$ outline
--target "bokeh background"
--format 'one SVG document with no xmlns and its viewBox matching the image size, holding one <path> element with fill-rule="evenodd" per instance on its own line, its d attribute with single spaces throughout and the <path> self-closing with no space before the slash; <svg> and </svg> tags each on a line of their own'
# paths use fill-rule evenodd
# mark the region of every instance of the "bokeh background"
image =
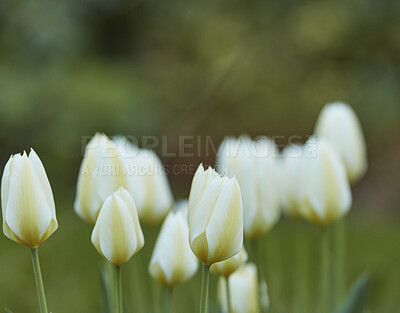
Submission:
<svg viewBox="0 0 400 313">
<path fill-rule="evenodd" d="M 277 1 L 263 0 L 141 1 L 114 0 L 22 1 L 2 0 L 0 6 L 0 163 L 4 165 L 11 154 L 34 147 L 45 165 L 55 196 L 60 228 L 40 250 L 49 305 L 53 312 L 99 312 L 101 308 L 98 265 L 101 261 L 89 240 L 91 230 L 72 212 L 76 180 L 82 155 L 83 137 L 101 131 L 111 136 L 121 134 L 141 138 L 145 136 L 167 137 L 169 152 L 178 152 L 179 135 L 200 136 L 200 146 L 204 147 L 206 135 L 218 146 L 225 136 L 239 134 L 278 136 L 277 142 L 282 148 L 290 135 L 295 135 L 302 139 L 311 134 L 319 111 L 325 103 L 340 100 L 351 104 L 359 116 L 365 132 L 368 147 L 369 169 L 363 180 L 354 187 L 354 205 L 348 220 L 348 282 L 367 269 L 374 277 L 368 303 L 369 312 L 392 313 L 399 307 L 400 255 L 398 243 L 400 239 L 400 6 L 399 0 Z M 0 308 L 8 307 L 15 312 L 37 312 L 37 302 L 28 250 L 0 236 Z M 289 279 L 292 222 L 283 220 L 267 238 L 273 243 L 267 246 L 271 293 L 283 304 L 289 303 L 295 288 Z M 199 287 L 197 276 L 190 284 L 178 288 L 174 299 L 177 312 L 196 310 Z M 161 161 L 170 166 L 184 164 L 196 166 L 200 161 L 213 165 L 215 155 L 199 149 L 195 140 L 194 157 L 163 157 Z M 193 172 L 170 173 L 169 178 L 176 199 L 187 197 Z M 138 292 L 145 270 L 139 272 L 131 271 L 126 283 L 133 286 L 127 301 L 139 306 Z M 150 252 L 149 248 L 132 265 L 142 262 Z M 310 274 L 318 272 L 311 264 Z M 162 157 L 162 146 L 155 149 Z"/>
</svg>

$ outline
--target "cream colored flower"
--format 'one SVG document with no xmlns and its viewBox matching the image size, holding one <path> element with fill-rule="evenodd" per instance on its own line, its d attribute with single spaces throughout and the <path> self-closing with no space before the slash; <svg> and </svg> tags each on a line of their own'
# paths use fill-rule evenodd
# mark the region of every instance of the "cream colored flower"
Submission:
<svg viewBox="0 0 400 313">
<path fill-rule="evenodd" d="M 109 139 L 106 135 L 97 133 L 90 141 L 86 147 L 78 178 L 76 198 L 74 205 L 75 212 L 83 219 L 89 223 L 95 224 L 100 208 L 106 198 L 121 187 L 127 188 L 127 178 L 123 161 L 121 156 L 117 151 L 115 143 Z"/>
<path fill-rule="evenodd" d="M 322 110 L 318 118 L 315 129 L 315 133 L 318 137 L 325 138 L 336 150 L 345 166 L 348 177 L 351 183 L 357 182 L 365 173 L 367 169 L 367 157 L 365 140 L 360 122 L 356 114 L 350 106 L 341 102 L 334 102 L 336 103 L 327 104 Z"/>
<path fill-rule="evenodd" d="M 144 246 L 144 238 L 137 213 L 135 204 L 133 199 L 129 192 L 124 188 L 120 188 L 106 199 L 100 210 L 99 215 L 93 230 L 91 238 L 93 244 L 99 253 L 112 263 L 118 266 L 126 262 Z"/>
<path fill-rule="evenodd" d="M 229 297 L 231 305 L 232 313 L 259 313 L 259 305 L 258 286 L 257 269 L 256 265 L 252 263 L 248 263 L 240 268 L 230 276 L 228 280 L 230 297 Z M 218 280 L 217 296 L 218 301 L 221 312 L 226 313 L 228 312 L 228 308 L 227 285 L 225 277 L 220 277 L 219 282 Z"/>
<path fill-rule="evenodd" d="M 51 187 L 42 163 L 35 151 L 32 149 L 28 157 L 26 153 L 13 155 L 9 159 L 5 167 L 2 178 L 1 195 L 3 223 L 3 233 L 9 238 L 17 242 L 32 248 L 37 247 L 51 235 L 58 227 L 58 223 L 56 217 L 55 206 Z"/>
<path fill-rule="evenodd" d="M 349 183 L 346 176 L 346 172 L 343 164 L 335 150 L 326 140 L 322 139 L 315 140 L 312 136 L 305 145 L 304 164 L 303 174 L 301 182 L 302 190 L 300 207 L 302 215 L 316 224 L 325 225 L 332 223 L 347 213 L 351 206 L 352 198 Z"/>
<path fill-rule="evenodd" d="M 235 178 L 221 177 L 210 167 L 206 172 L 201 164 L 193 177 L 189 200 L 188 216 L 189 228 L 189 239 L 191 247 L 193 251 L 203 264 L 210 265 L 227 259 L 239 252 L 243 243 L 243 221 L 242 202 L 239 184 Z"/>
<path fill-rule="evenodd" d="M 196 272 L 198 268 L 198 261 L 190 248 L 188 235 L 189 231 L 186 218 L 181 211 L 171 211 L 166 218 L 164 222 L 156 242 L 151 260 L 149 266 L 149 271 L 152 277 L 167 287 L 171 288 L 191 278 Z"/>
<path fill-rule="evenodd" d="M 244 217 L 244 232 L 247 237 L 252 239 L 256 239 L 271 229 L 276 224 L 280 217 L 279 199 L 278 195 L 276 166 L 276 147 L 273 141 L 265 137 L 253 141 L 247 137 L 243 136 L 238 138 L 227 138 L 221 145 L 218 152 L 217 168 L 221 173 L 231 177 L 235 176 L 240 184 L 243 201 Z"/>
</svg>

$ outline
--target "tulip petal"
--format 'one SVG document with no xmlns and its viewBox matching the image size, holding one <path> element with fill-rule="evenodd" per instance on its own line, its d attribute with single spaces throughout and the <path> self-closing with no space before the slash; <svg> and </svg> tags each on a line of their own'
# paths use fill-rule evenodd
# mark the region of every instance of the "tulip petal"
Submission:
<svg viewBox="0 0 400 313">
<path fill-rule="evenodd" d="M 96 190 L 101 200 L 103 200 L 115 191 L 122 187 L 126 188 L 127 184 L 125 174 L 124 164 L 121 158 L 117 152 L 115 144 L 106 136 L 102 136 L 99 141 L 98 153 L 96 155 L 96 166 L 93 178 L 96 182 Z"/>
<path fill-rule="evenodd" d="M 203 196 L 200 200 L 196 208 L 193 209 L 192 214 L 189 237 L 192 244 L 194 240 L 205 232 L 210 220 L 212 212 L 222 187 L 223 183 L 222 179 L 220 177 L 216 177 L 206 188 Z"/>
<path fill-rule="evenodd" d="M 209 260 L 213 263 L 225 260 L 238 253 L 242 247 L 243 241 L 243 229 L 242 202 L 239 185 L 235 179 L 230 179 L 224 178 L 227 180 L 223 185 L 212 211 L 212 216 L 209 218 L 209 222 L 206 229 L 206 234 L 209 247 Z"/>
<path fill-rule="evenodd" d="M 15 159 L 11 156 L 5 166 L 2 177 L 1 186 L 1 200 L 2 208 L 3 228 L 6 223 L 6 211 L 8 200 L 9 189 L 10 177 L 12 171 L 13 163 Z"/>
<path fill-rule="evenodd" d="M 322 225 L 326 225 L 340 218 L 350 209 L 351 201 L 351 193 L 350 186 L 347 180 L 344 166 L 335 150 L 326 140 L 321 138 L 316 141 L 312 137 L 306 144 L 306 146 L 313 144 L 316 148 L 316 155 L 309 158 L 305 158 L 303 162 L 304 168 L 303 180 L 302 184 L 306 187 L 302 190 L 301 203 L 301 212 L 309 219 L 314 222 Z"/>
<path fill-rule="evenodd" d="M 162 163 L 153 150 L 146 150 L 141 153 L 142 163 L 141 163 L 143 174 L 140 175 L 144 186 L 143 190 L 145 193 L 145 200 L 142 206 L 139 210 L 139 216 L 149 224 L 155 224 L 161 221 L 172 207 L 173 199 L 167 177 L 165 174 Z"/>
<path fill-rule="evenodd" d="M 41 184 L 42 189 L 47 199 L 49 206 L 51 210 L 52 217 L 56 222 L 56 215 L 54 199 L 50 183 L 43 165 L 39 157 L 33 149 L 32 148 L 29 155 L 29 159 L 34 167 L 37 175 Z"/>
<path fill-rule="evenodd" d="M 117 265 L 120 265 L 128 260 L 132 256 L 136 249 L 138 241 L 133 226 L 133 220 L 128 208 L 121 198 L 120 198 L 114 194 L 106 200 L 100 212 L 102 216 L 98 218 L 99 225 L 98 227 L 100 248 L 103 255 L 111 262 Z"/>
<path fill-rule="evenodd" d="M 210 167 L 205 171 L 203 166 L 201 163 L 194 176 L 191 187 L 189 198 L 188 222 L 189 226 L 194 214 L 198 207 L 202 197 L 209 184 L 214 180 L 212 179 L 219 177 L 217 173 Z"/>
<path fill-rule="evenodd" d="M 360 179 L 364 174 L 368 165 L 366 151 L 366 145 L 360 122 L 356 114 L 350 106 L 341 102 L 336 102 L 325 105 L 321 112 L 316 123 L 315 132 L 318 137 L 325 138 L 337 151 L 346 169 L 347 175 L 351 183 L 354 183 Z"/>
<path fill-rule="evenodd" d="M 188 245 L 188 241 L 184 242 L 184 237 L 181 230 L 181 225 L 179 224 L 179 220 L 175 220 L 175 213 L 171 212 L 166 219 L 161 230 L 154 249 L 154 254 L 150 263 L 157 263 L 164 274 L 165 278 L 164 284 L 171 287 L 182 280 L 185 273 L 185 264 L 184 253 L 185 245 Z"/>
<path fill-rule="evenodd" d="M 94 224 L 97 218 L 98 213 L 102 203 L 102 200 L 96 191 L 96 186 L 93 182 L 93 178 L 95 169 L 95 165 L 96 153 L 94 150 L 87 148 L 80 169 L 77 184 L 77 194 L 74 205 L 74 211 L 83 219 L 93 224 Z"/>
<path fill-rule="evenodd" d="M 118 194 L 117 192 L 118 195 L 124 202 L 127 206 L 132 218 L 133 224 L 133 229 L 135 230 L 136 238 L 137 242 L 135 251 L 134 253 L 139 250 L 144 246 L 144 241 L 145 243 L 143 232 L 140 224 L 138 215 L 135 203 L 133 198 L 129 192 L 126 189 L 120 188 Z"/>
</svg>

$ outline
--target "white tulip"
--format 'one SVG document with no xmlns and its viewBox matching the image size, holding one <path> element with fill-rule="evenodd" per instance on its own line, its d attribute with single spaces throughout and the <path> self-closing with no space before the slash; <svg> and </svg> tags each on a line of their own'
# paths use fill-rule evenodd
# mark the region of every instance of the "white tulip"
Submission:
<svg viewBox="0 0 400 313">
<path fill-rule="evenodd" d="M 127 190 L 121 187 L 107 198 L 102 206 L 91 236 L 91 241 L 99 253 L 112 263 L 118 266 L 126 262 L 144 246 L 144 236 L 140 224 L 135 204 L 133 198 Z"/>
<path fill-rule="evenodd" d="M 80 169 L 77 185 L 77 191 L 74 206 L 75 212 L 83 219 L 89 223 L 95 224 L 100 208 L 106 198 L 121 187 L 127 188 L 127 180 L 123 161 L 121 156 L 117 151 L 115 143 L 110 140 L 105 134 L 96 134 L 86 146 L 85 153 Z"/>
<path fill-rule="evenodd" d="M 276 147 L 273 141 L 265 137 L 253 142 L 250 138 L 242 136 L 237 139 L 233 138 L 227 138 L 221 145 L 218 152 L 217 169 L 222 173 L 231 177 L 235 175 L 240 185 L 243 199 L 244 219 L 244 232 L 247 237 L 254 239 L 269 231 L 277 222 L 280 216 L 279 199 L 278 195 L 276 165 Z"/>
<path fill-rule="evenodd" d="M 3 172 L 1 189 L 3 226 L 3 231 L 5 236 L 17 242 L 32 248 L 37 247 L 49 237 L 58 227 L 58 223 L 56 217 L 55 206 L 51 187 L 42 163 L 35 151 L 32 148 L 28 157 L 24 150 L 23 155 L 17 154 L 11 156 L 6 165 Z"/>
<path fill-rule="evenodd" d="M 318 118 L 315 129 L 315 134 L 319 137 L 325 138 L 336 149 L 342 160 L 345 166 L 348 178 L 352 184 L 356 182 L 365 174 L 367 167 L 366 145 L 365 140 L 359 119 L 353 110 L 349 105 L 340 102 L 336 102 L 327 105 L 323 108 Z"/>
<path fill-rule="evenodd" d="M 239 253 L 226 260 L 220 262 L 214 263 L 211 267 L 211 271 L 215 274 L 223 276 L 228 277 L 233 273 L 245 263 L 247 262 L 248 258 L 247 252 L 243 246 Z"/>
<path fill-rule="evenodd" d="M 249 263 L 240 268 L 239 270 L 232 274 L 229 279 L 230 291 L 230 296 L 232 311 L 232 313 L 259 313 L 258 288 L 257 268 L 255 264 Z"/>
<path fill-rule="evenodd" d="M 282 194 L 281 195 L 283 207 L 284 212 L 289 216 L 294 217 L 298 217 L 300 214 L 299 210 L 300 202 L 301 190 L 302 186 L 301 183 L 302 169 L 303 153 L 303 146 L 296 144 L 289 144 L 282 152 L 282 159 L 280 160 L 282 165 L 281 170 L 281 176 L 280 174 L 282 180 L 281 189 Z"/>
<path fill-rule="evenodd" d="M 165 173 L 163 165 L 157 155 L 151 150 L 143 149 L 139 149 L 123 138 L 118 138 L 116 141 L 120 154 L 123 155 L 123 160 L 125 165 L 127 178 L 127 188 L 134 198 L 136 203 L 140 219 L 148 224 L 158 224 L 164 219 L 173 205 L 173 198 L 166 173 Z"/>
<path fill-rule="evenodd" d="M 171 211 L 166 218 L 163 224 L 155 245 L 149 267 L 150 275 L 155 279 L 167 287 L 171 288 L 191 278 L 196 272 L 198 268 L 198 261 L 190 248 L 188 235 L 189 231 L 186 218 L 181 211 Z"/>
<path fill-rule="evenodd" d="M 231 305 L 231 313 L 258 313 L 259 311 L 258 281 L 257 274 L 257 269 L 256 265 L 252 263 L 248 263 L 240 268 L 230 276 L 228 280 L 229 286 L 229 297 Z M 228 292 L 226 280 L 222 276 L 218 282 L 217 297 L 221 311 L 225 313 L 228 312 Z"/>
<path fill-rule="evenodd" d="M 324 225 L 330 224 L 344 215 L 349 211 L 352 200 L 350 186 L 346 176 L 346 172 L 343 164 L 334 148 L 325 139 L 316 139 L 312 137 L 307 142 L 304 147 L 304 170 L 301 181 L 302 189 L 300 211 L 308 219 L 317 224 Z"/>
<path fill-rule="evenodd" d="M 191 247 L 193 251 L 203 264 L 210 265 L 227 259 L 239 252 L 243 243 L 243 221 L 242 202 L 239 184 L 235 178 L 221 177 L 210 167 L 206 172 L 201 164 L 193 177 L 189 199 L 188 217 L 189 229 L 189 239 Z"/>
</svg>

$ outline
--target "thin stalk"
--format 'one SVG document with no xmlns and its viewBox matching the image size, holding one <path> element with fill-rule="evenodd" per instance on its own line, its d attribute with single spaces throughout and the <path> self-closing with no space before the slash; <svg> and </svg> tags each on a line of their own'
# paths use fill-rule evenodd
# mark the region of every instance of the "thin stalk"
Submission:
<svg viewBox="0 0 400 313">
<path fill-rule="evenodd" d="M 145 279 L 139 283 L 143 284 L 139 287 L 143 294 L 143 288 L 146 293 L 146 297 L 141 297 L 140 301 L 143 302 L 146 298 L 150 298 L 145 302 L 147 307 L 147 311 L 153 311 L 158 312 L 162 311 L 162 291 L 159 284 L 157 284 L 155 280 L 149 275 L 145 275 Z M 147 270 L 147 264 L 149 264 L 152 255 L 152 251 L 156 241 L 160 226 L 156 225 L 143 224 L 143 230 L 145 235 L 146 241 L 142 254 L 143 255 L 144 261 L 140 263 L 141 265 L 141 271 L 146 274 Z"/>
<path fill-rule="evenodd" d="M 335 285 L 334 302 L 335 306 L 339 305 L 342 299 L 344 291 L 346 278 L 346 227 L 345 220 L 343 219 L 337 222 L 335 226 L 335 260 L 334 287 Z"/>
<path fill-rule="evenodd" d="M 209 278 L 210 266 L 203 264 L 202 267 L 202 277 L 201 294 L 200 309 L 200 313 L 208 313 L 209 311 L 208 299 L 209 285 Z"/>
<path fill-rule="evenodd" d="M 43 281 L 41 271 L 38 252 L 38 248 L 36 247 L 37 248 L 32 248 L 30 249 L 32 258 L 33 267 L 36 284 L 37 291 L 40 309 L 40 313 L 48 313 L 48 312 L 45 293 Z"/>
<path fill-rule="evenodd" d="M 230 290 L 229 277 L 224 278 L 226 279 L 227 293 L 227 301 L 228 313 L 232 313 L 231 296 Z"/>
<path fill-rule="evenodd" d="M 164 312 L 167 313 L 171 313 L 172 311 L 173 303 L 173 288 L 166 288 L 168 287 L 164 288 Z"/>
<path fill-rule="evenodd" d="M 294 308 L 296 313 L 304 313 L 309 312 L 307 307 L 308 303 L 308 291 L 310 287 L 309 284 L 309 259 L 308 238 L 306 232 L 305 226 L 301 220 L 296 220 L 297 225 L 294 243 L 295 244 L 294 251 L 296 255 L 295 262 L 295 270 L 293 290 L 294 298 Z"/>
<path fill-rule="evenodd" d="M 121 271 L 122 273 L 121 266 L 116 266 L 116 308 L 116 313 L 121 313 L 123 312 L 123 308 L 122 289 L 122 276 Z"/>
<path fill-rule="evenodd" d="M 284 306 L 286 293 L 283 292 L 283 262 L 282 247 L 284 246 L 282 242 L 282 237 L 279 232 L 281 230 L 275 229 L 271 230 L 271 233 L 267 235 L 266 240 L 269 240 L 265 246 L 265 250 L 267 250 L 267 256 L 271 256 L 270 257 L 269 261 L 265 262 L 266 266 L 264 264 L 264 284 L 267 277 L 273 287 L 270 292 L 271 294 L 271 299 L 275 299 L 272 301 L 270 306 L 266 306 L 265 298 L 268 297 L 265 287 L 261 288 L 262 299 L 261 302 L 263 306 L 263 311 L 268 312 L 273 312 L 282 311 Z"/>
<path fill-rule="evenodd" d="M 321 304 L 320 313 L 329 313 L 329 288 L 330 266 L 330 257 L 329 236 L 328 229 L 323 227 L 321 237 L 321 258 L 320 271 L 321 269 L 320 275 L 321 283 L 320 281 L 321 298 L 320 296 Z"/>
<path fill-rule="evenodd" d="M 259 294 L 258 298 L 259 300 L 259 307 L 260 313 L 264 313 L 265 309 L 263 305 L 262 299 L 264 295 L 261 294 L 262 288 L 260 288 L 261 284 L 264 279 L 264 270 L 263 263 L 264 263 L 260 253 L 261 247 L 261 240 L 259 239 L 257 240 L 250 240 L 251 248 L 253 255 L 253 261 L 256 263 L 258 271 L 258 282 L 259 286 L 258 290 Z M 266 256 L 264 256 L 265 260 Z"/>
</svg>

